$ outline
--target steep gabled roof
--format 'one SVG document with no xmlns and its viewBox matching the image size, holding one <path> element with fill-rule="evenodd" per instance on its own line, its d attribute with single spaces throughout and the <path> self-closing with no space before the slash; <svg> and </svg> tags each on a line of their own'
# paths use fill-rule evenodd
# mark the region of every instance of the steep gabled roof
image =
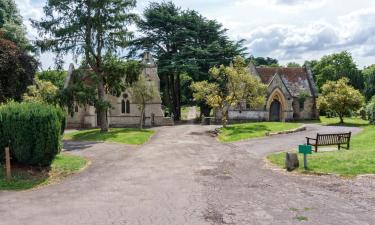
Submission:
<svg viewBox="0 0 375 225">
<path fill-rule="evenodd" d="M 315 92 L 312 87 L 316 84 L 310 84 L 312 79 L 309 78 L 308 72 L 306 68 L 284 68 L 262 67 L 256 67 L 257 74 L 263 83 L 269 85 L 272 80 L 277 73 L 280 76 L 283 82 L 292 96 L 297 97 L 303 92 L 308 94 L 310 96 L 315 96 Z"/>
</svg>

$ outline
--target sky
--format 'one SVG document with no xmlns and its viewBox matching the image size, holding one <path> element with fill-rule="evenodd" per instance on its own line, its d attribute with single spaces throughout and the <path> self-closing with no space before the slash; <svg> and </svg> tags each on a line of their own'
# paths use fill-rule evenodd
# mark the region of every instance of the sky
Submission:
<svg viewBox="0 0 375 225">
<path fill-rule="evenodd" d="M 177 5 L 184 9 L 195 9 L 205 17 L 219 21 L 228 31 L 228 35 L 234 40 L 246 39 L 245 45 L 248 49 L 248 55 L 277 58 L 282 65 L 292 61 L 302 63 L 306 60 L 318 59 L 325 55 L 346 50 L 351 52 L 356 63 L 361 68 L 375 63 L 375 0 L 172 0 Z M 46 0 L 15 0 L 25 21 L 29 38 L 33 40 L 38 38 L 38 32 L 30 26 L 29 19 L 39 19 L 43 17 L 43 10 Z M 53 67 L 53 53 L 48 53 L 40 56 L 40 60 L 43 68 Z M 149 4 L 150 0 L 138 0 L 135 11 L 141 14 L 144 8 Z M 65 59 L 65 67 L 74 60 L 68 55 Z M 154 2 L 161 2 L 164 0 L 154 0 Z"/>
</svg>

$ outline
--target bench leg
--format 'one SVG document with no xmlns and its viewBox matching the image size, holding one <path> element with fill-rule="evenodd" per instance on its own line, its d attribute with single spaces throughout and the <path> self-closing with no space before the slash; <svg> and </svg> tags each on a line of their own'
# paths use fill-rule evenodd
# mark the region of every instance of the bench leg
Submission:
<svg viewBox="0 0 375 225">
<path fill-rule="evenodd" d="M 339 143 L 338 145 L 338 150 L 342 149 L 341 148 L 341 145 Z"/>
<path fill-rule="evenodd" d="M 350 143 L 348 142 L 347 147 L 348 151 L 350 147 Z"/>
<path fill-rule="evenodd" d="M 318 152 L 318 145 L 316 143 L 314 147 L 315 147 L 315 152 Z"/>
</svg>

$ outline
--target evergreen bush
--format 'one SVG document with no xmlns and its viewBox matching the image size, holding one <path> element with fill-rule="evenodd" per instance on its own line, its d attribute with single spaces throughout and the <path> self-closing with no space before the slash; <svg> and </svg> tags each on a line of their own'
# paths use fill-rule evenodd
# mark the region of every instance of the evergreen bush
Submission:
<svg viewBox="0 0 375 225">
<path fill-rule="evenodd" d="M 62 145 L 62 136 L 65 126 L 65 115 L 62 110 L 53 106 L 35 102 L 23 103 L 10 102 L 4 105 L 0 106 L 0 159 L 2 163 L 4 160 L 4 149 L 6 146 L 10 146 L 12 160 L 25 165 L 42 166 L 49 166 L 56 155 L 60 152 Z"/>
<path fill-rule="evenodd" d="M 366 108 L 367 110 L 367 116 L 370 123 L 371 124 L 375 125 L 375 95 L 368 104 Z"/>
</svg>

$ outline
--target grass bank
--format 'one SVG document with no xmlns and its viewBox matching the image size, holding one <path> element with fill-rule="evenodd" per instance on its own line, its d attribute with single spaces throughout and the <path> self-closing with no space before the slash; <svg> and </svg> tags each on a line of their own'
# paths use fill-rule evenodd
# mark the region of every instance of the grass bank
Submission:
<svg viewBox="0 0 375 225">
<path fill-rule="evenodd" d="M 301 126 L 301 124 L 297 123 L 274 122 L 256 122 L 252 123 L 247 123 L 230 125 L 225 128 L 221 128 L 218 138 L 221 142 L 232 142 L 246 139 L 266 136 L 266 132 L 277 132 L 289 130 L 297 128 Z"/>
<path fill-rule="evenodd" d="M 323 124 L 330 125 L 357 126 L 362 127 L 364 130 L 360 133 L 352 137 L 350 150 L 343 149 L 339 151 L 323 152 L 314 153 L 308 156 L 308 164 L 310 172 L 319 173 L 332 173 L 344 176 L 354 176 L 362 174 L 375 174 L 375 126 L 371 125 L 368 125 L 368 121 L 362 120 L 358 118 L 345 118 L 344 124 L 339 124 L 339 120 L 336 118 L 328 118 L 322 117 L 321 120 Z M 277 153 L 269 155 L 268 158 L 271 162 L 283 168 L 284 168 L 285 152 L 281 153 Z M 303 162 L 302 155 L 299 155 L 300 159 L 300 162 Z M 298 171 L 303 171 L 303 165 Z"/>
<path fill-rule="evenodd" d="M 101 141 L 118 143 L 125 144 L 136 145 L 140 145 L 148 141 L 155 133 L 155 131 L 151 130 L 144 129 L 144 130 L 129 128 L 112 128 L 106 133 L 101 133 L 99 129 L 83 130 L 65 134 L 64 137 L 65 140 L 84 141 Z"/>
<path fill-rule="evenodd" d="M 55 182 L 62 179 L 67 176 L 73 173 L 77 172 L 86 166 L 88 162 L 87 160 L 81 157 L 72 155 L 64 154 L 58 154 L 52 163 L 50 168 L 40 168 L 26 167 L 14 165 L 12 169 L 12 178 L 8 180 L 5 174 L 5 170 L 2 164 L 0 171 L 0 190 L 24 190 L 33 188 Z"/>
</svg>

